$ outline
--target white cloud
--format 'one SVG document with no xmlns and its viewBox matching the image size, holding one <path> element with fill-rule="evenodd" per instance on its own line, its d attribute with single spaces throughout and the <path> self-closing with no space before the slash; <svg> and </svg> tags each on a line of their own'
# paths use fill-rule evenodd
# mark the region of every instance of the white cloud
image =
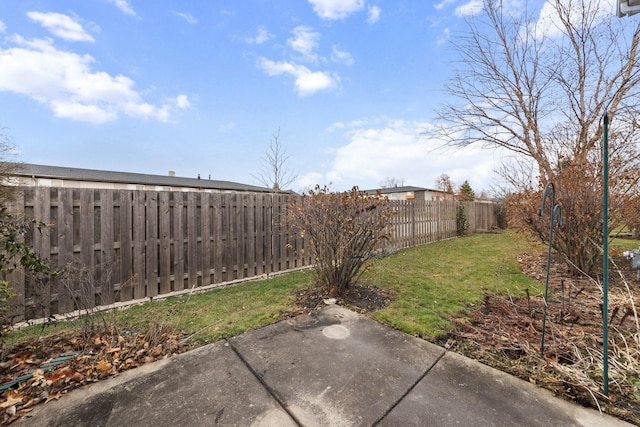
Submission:
<svg viewBox="0 0 640 427">
<path fill-rule="evenodd" d="M 7 29 L 6 25 L 0 20 L 0 33 L 5 33 Z"/>
<path fill-rule="evenodd" d="M 186 109 L 190 108 L 191 105 L 189 101 L 187 96 L 183 94 L 176 96 L 175 101 L 176 107 L 180 109 Z"/>
<path fill-rule="evenodd" d="M 368 8 L 368 17 L 366 21 L 367 23 L 372 24 L 377 23 L 380 17 L 381 11 L 382 10 L 378 7 L 376 6 L 372 6 Z"/>
<path fill-rule="evenodd" d="M 353 65 L 354 61 L 353 57 L 352 56 L 349 52 L 340 50 L 335 46 L 333 46 L 332 54 L 331 57 L 332 61 L 333 61 L 337 63 L 343 63 L 348 66 L 349 66 Z"/>
<path fill-rule="evenodd" d="M 127 0 L 108 0 L 109 2 L 113 4 L 118 8 L 124 13 L 130 15 L 135 16 L 136 14 L 135 10 L 132 8 Z"/>
<path fill-rule="evenodd" d="M 484 7 L 483 0 L 471 0 L 466 3 L 460 6 L 455 9 L 455 15 L 459 17 L 463 17 L 472 16 L 482 11 Z"/>
<path fill-rule="evenodd" d="M 560 0 L 560 4 L 570 9 L 570 21 L 576 23 L 581 22 L 583 18 L 581 16 L 586 13 L 582 6 L 590 8 L 598 7 L 597 9 L 593 9 L 587 14 L 591 15 L 595 26 L 599 23 L 611 20 L 615 9 L 615 0 L 604 0 L 596 4 L 588 2 L 584 3 L 580 2 L 571 2 L 568 0 Z M 539 38 L 560 36 L 564 31 L 563 26 L 559 19 L 557 10 L 553 3 L 546 1 L 541 9 L 539 17 L 533 28 L 537 37 Z"/>
<path fill-rule="evenodd" d="M 286 74 L 293 76 L 295 79 L 295 87 L 298 94 L 303 96 L 312 94 L 316 92 L 333 88 L 339 84 L 339 78 L 331 73 L 317 71 L 313 71 L 302 65 L 284 62 L 276 62 L 262 57 L 259 62 L 259 67 L 266 73 L 271 76 Z"/>
<path fill-rule="evenodd" d="M 364 0 L 308 0 L 313 7 L 314 12 L 321 18 L 331 20 L 343 19 L 352 14 L 359 11 L 364 8 Z"/>
<path fill-rule="evenodd" d="M 194 24 L 198 23 L 198 19 L 192 16 L 191 14 L 184 12 L 173 11 L 173 14 L 183 19 L 188 23 L 190 24 Z"/>
<path fill-rule="evenodd" d="M 270 39 L 274 37 L 274 35 L 270 33 L 269 33 L 267 29 L 261 26 L 259 26 L 257 31 L 257 35 L 254 37 L 248 37 L 244 39 L 247 43 L 253 44 L 257 44 L 259 45 L 264 43 Z"/>
<path fill-rule="evenodd" d="M 494 151 L 477 148 L 470 148 L 447 152 L 437 151 L 434 147 L 440 146 L 439 142 L 427 138 L 426 134 L 432 127 L 430 123 L 422 122 L 384 119 L 381 123 L 366 121 L 356 121 L 349 123 L 337 122 L 327 130 L 342 132 L 348 142 L 332 151 L 329 166 L 323 171 L 312 171 L 298 179 L 298 184 L 302 187 L 332 183 L 332 188 L 339 190 L 347 190 L 356 185 L 363 189 L 377 188 L 386 179 L 390 177 L 401 179 L 408 185 L 433 188 L 437 177 L 443 173 L 447 173 L 455 183 L 461 184 L 467 178 L 475 190 L 490 190 L 496 178 L 493 171 L 499 160 Z"/>
<path fill-rule="evenodd" d="M 291 49 L 302 55 L 303 59 L 312 62 L 317 62 L 318 56 L 313 52 L 318 46 L 318 41 L 320 34 L 316 32 L 311 28 L 303 25 L 301 25 L 292 30 L 294 37 L 287 39 L 287 43 Z"/>
<path fill-rule="evenodd" d="M 436 10 L 440 10 L 442 9 L 449 4 L 453 3 L 456 0 L 442 0 L 441 2 L 434 5 L 434 7 Z"/>
<path fill-rule="evenodd" d="M 101 108 L 96 105 L 88 105 L 76 102 L 68 102 L 61 100 L 52 100 L 49 107 L 53 110 L 56 117 L 65 118 L 96 124 L 104 123 L 110 121 L 117 119 L 117 112 Z"/>
<path fill-rule="evenodd" d="M 51 33 L 56 36 L 69 41 L 78 41 L 95 42 L 94 38 L 84 30 L 84 28 L 77 21 L 66 15 L 53 12 L 42 13 L 42 12 L 31 11 L 26 14 L 30 19 L 39 23 Z"/>
<path fill-rule="evenodd" d="M 314 172 L 308 172 L 301 176 L 300 175 L 296 181 L 296 184 L 301 192 L 305 192 L 315 187 L 315 185 L 325 185 L 330 183 L 325 181 L 327 180 L 322 173 Z"/>
<path fill-rule="evenodd" d="M 437 38 L 436 43 L 438 45 L 443 45 L 447 43 L 450 38 L 450 32 L 449 28 L 445 28 L 442 32 L 442 34 Z"/>
<path fill-rule="evenodd" d="M 115 120 L 121 113 L 132 117 L 168 121 L 176 110 L 188 108 L 190 103 L 185 95 L 180 95 L 160 105 L 156 105 L 143 101 L 141 95 L 134 89 L 135 83 L 130 77 L 122 75 L 112 76 L 105 72 L 91 70 L 95 61 L 93 57 L 57 49 L 51 40 L 36 39 L 29 41 L 15 35 L 10 39 L 16 46 L 5 49 L 0 48 L 0 91 L 7 91 L 27 96 L 49 107 L 57 117 L 65 118 L 97 124 Z"/>
</svg>

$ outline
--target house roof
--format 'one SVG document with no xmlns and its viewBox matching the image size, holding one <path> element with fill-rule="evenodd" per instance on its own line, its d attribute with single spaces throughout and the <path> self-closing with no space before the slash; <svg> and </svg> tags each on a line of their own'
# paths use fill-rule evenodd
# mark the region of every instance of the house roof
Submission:
<svg viewBox="0 0 640 427">
<path fill-rule="evenodd" d="M 378 189 L 370 190 L 365 190 L 366 193 L 371 194 L 376 194 L 378 191 L 382 194 L 403 193 L 425 191 L 441 193 L 447 193 L 447 192 L 440 190 L 426 188 L 413 186 L 401 186 L 397 187 L 390 187 Z"/>
<path fill-rule="evenodd" d="M 275 192 L 272 189 L 226 181 L 192 178 L 178 177 L 167 175 L 155 175 L 125 172 L 109 171 L 55 166 L 28 164 L 21 164 L 13 174 L 20 177 L 41 178 L 95 182 L 101 182 L 178 187 L 219 190 L 250 192 Z"/>
</svg>

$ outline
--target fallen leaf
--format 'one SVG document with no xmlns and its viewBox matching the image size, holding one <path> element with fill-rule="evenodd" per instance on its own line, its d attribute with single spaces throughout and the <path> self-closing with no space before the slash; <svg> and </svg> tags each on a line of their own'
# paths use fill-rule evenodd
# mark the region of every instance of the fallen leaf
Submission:
<svg viewBox="0 0 640 427">
<path fill-rule="evenodd" d="M 12 405 L 13 406 L 9 406 L 6 410 L 5 413 L 10 416 L 14 416 L 16 413 L 16 406 Z"/>
<path fill-rule="evenodd" d="M 64 394 L 60 393 L 55 393 L 57 394 L 51 394 L 47 396 L 45 400 L 45 404 L 53 400 L 59 400 L 62 395 Z"/>
<path fill-rule="evenodd" d="M 45 378 L 53 382 L 56 382 L 61 379 L 69 376 L 73 374 L 73 372 L 70 368 L 66 367 L 64 368 L 56 371 L 50 375 Z"/>
<path fill-rule="evenodd" d="M 24 396 L 19 392 L 15 390 L 10 390 L 7 394 L 7 400 L 4 402 L 0 404 L 0 408 L 9 408 L 9 407 L 17 404 L 22 402 L 24 398 Z"/>
<path fill-rule="evenodd" d="M 111 370 L 112 366 L 110 363 L 104 360 L 102 360 L 96 365 L 96 369 L 101 372 L 105 372 Z"/>
<path fill-rule="evenodd" d="M 162 345 L 156 345 L 158 346 L 154 347 L 151 353 L 151 356 L 156 357 L 157 357 L 162 354 L 163 350 Z"/>
<path fill-rule="evenodd" d="M 40 369 L 36 369 L 32 374 L 33 378 L 37 381 L 43 378 L 44 378 L 44 370 Z"/>
<path fill-rule="evenodd" d="M 68 377 L 67 381 L 72 381 L 81 382 L 85 380 L 85 377 L 82 373 L 78 372 L 74 372 L 70 377 Z"/>
</svg>

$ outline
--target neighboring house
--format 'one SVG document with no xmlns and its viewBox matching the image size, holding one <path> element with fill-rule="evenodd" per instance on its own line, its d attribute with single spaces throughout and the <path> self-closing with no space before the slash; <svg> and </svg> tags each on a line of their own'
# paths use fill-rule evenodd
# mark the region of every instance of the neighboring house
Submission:
<svg viewBox="0 0 640 427">
<path fill-rule="evenodd" d="M 166 175 L 155 175 L 64 167 L 27 164 L 20 164 L 18 170 L 14 172 L 9 180 L 10 185 L 25 186 L 108 189 L 118 189 L 164 191 L 238 192 L 265 193 L 274 193 L 272 189 L 226 181 L 222 181 L 207 179 L 176 177 L 174 172 L 170 172 Z"/>
<path fill-rule="evenodd" d="M 392 187 L 373 190 L 366 190 L 367 193 L 373 195 L 379 192 L 384 196 L 390 200 L 417 200 L 426 201 L 449 200 L 455 200 L 454 194 L 439 190 L 410 186 L 402 186 L 398 187 Z"/>
</svg>

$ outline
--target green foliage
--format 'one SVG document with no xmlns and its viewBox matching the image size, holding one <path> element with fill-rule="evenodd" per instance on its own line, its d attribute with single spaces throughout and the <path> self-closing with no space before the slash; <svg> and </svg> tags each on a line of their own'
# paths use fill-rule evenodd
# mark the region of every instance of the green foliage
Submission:
<svg viewBox="0 0 640 427">
<path fill-rule="evenodd" d="M 458 203 L 456 210 L 456 230 L 457 236 L 464 236 L 468 234 L 469 226 L 469 222 L 463 205 Z"/>
<path fill-rule="evenodd" d="M 497 224 L 498 229 L 507 229 L 508 225 L 507 209 L 503 200 L 495 205 L 494 211 L 496 216 Z"/>
<path fill-rule="evenodd" d="M 385 239 L 392 222 L 393 209 L 387 200 L 379 197 L 372 197 L 354 187 L 350 192 L 332 192 L 326 187 L 317 186 L 308 195 L 291 204 L 288 211 L 288 219 L 291 225 L 303 235 L 308 236 L 315 268 L 321 285 L 332 294 L 341 294 L 347 292 L 360 274 L 365 263 L 381 241 Z"/>
<path fill-rule="evenodd" d="M 458 200 L 463 201 L 474 201 L 475 199 L 475 193 L 471 187 L 468 181 L 466 179 L 460 187 L 458 194 Z"/>
<path fill-rule="evenodd" d="M 45 225 L 41 223 L 21 221 L 7 212 L 6 208 L 1 208 L 0 213 L 0 272 L 3 276 L 0 280 L 0 326 L 4 327 L 8 325 L 7 313 L 9 298 L 13 296 L 9 283 L 6 279 L 6 275 L 13 272 L 16 268 L 21 267 L 39 283 L 44 283 L 59 273 L 49 261 L 41 258 L 24 241 L 24 236 L 35 225 L 40 231 Z"/>
</svg>

